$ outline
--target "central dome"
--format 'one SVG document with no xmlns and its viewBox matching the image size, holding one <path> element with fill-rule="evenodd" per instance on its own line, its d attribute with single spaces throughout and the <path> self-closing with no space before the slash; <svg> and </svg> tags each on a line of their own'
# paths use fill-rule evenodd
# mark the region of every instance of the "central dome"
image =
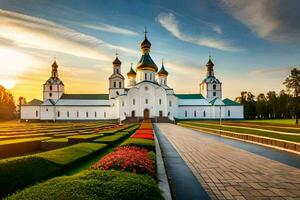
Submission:
<svg viewBox="0 0 300 200">
<path fill-rule="evenodd" d="M 141 58 L 137 64 L 136 69 L 137 71 L 144 70 L 148 70 L 156 72 L 158 71 L 158 68 L 152 59 L 149 53 L 150 53 L 150 49 L 151 45 L 150 41 L 147 39 L 146 32 L 145 33 L 145 37 L 143 41 L 142 41 L 140 45 L 142 50 L 143 54 Z"/>
</svg>

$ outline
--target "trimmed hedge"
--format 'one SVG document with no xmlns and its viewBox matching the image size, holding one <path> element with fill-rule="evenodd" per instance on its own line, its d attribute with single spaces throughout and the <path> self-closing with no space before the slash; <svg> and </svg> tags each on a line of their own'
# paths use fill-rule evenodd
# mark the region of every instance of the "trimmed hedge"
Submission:
<svg viewBox="0 0 300 200">
<path fill-rule="evenodd" d="M 68 143 L 68 138 L 54 138 L 56 139 L 46 140 L 41 142 L 40 148 L 43 150 L 51 150 L 64 147 L 71 145 L 72 144 Z"/>
<path fill-rule="evenodd" d="M 90 156 L 103 150 L 104 150 L 107 145 L 106 144 L 88 143 L 81 143 L 79 144 L 73 145 L 71 146 L 58 149 L 49 151 L 42 153 L 36 154 L 36 156 L 41 157 L 50 161 L 60 166 L 62 166 L 67 167 L 82 161 L 83 160 Z"/>
<path fill-rule="evenodd" d="M 96 139 L 105 136 L 102 134 L 97 133 L 99 134 L 92 134 L 84 135 L 80 135 L 72 136 L 68 137 L 68 140 L 69 142 L 75 144 L 73 143 L 88 142 L 95 140 Z"/>
<path fill-rule="evenodd" d="M 154 179 L 147 175 L 140 175 L 132 173 L 113 171 L 91 170 L 87 170 L 75 175 L 56 178 L 47 181 L 36 185 L 19 192 L 7 198 L 7 200 L 13 200 L 42 199 L 46 200 L 59 199 L 86 200 L 94 200 L 98 199 L 109 200 L 115 199 L 130 200 L 162 200 L 163 198 L 159 189 Z"/>
<path fill-rule="evenodd" d="M 92 141 L 98 143 L 102 143 L 112 145 L 118 142 L 124 138 L 126 136 L 122 135 L 113 135 L 109 136 L 105 136 L 101 138 L 94 140 Z"/>
<path fill-rule="evenodd" d="M 51 139 L 51 137 L 38 137 L 36 138 L 30 138 L 22 139 L 8 140 L 0 141 L 0 158 L 3 158 L 12 156 L 16 156 L 22 154 L 31 152 L 39 150 L 41 142 L 41 141 L 49 139 Z"/>
<path fill-rule="evenodd" d="M 0 198 L 6 195 L 14 192 L 38 181 L 54 176 L 59 170 L 57 166 L 49 161 L 43 158 L 35 157 L 22 157 L 10 159 L 0 160 Z"/>
<path fill-rule="evenodd" d="M 138 138 L 130 138 L 126 140 L 119 146 L 135 146 L 145 148 L 151 151 L 155 151 L 155 144 L 153 140 Z"/>
</svg>

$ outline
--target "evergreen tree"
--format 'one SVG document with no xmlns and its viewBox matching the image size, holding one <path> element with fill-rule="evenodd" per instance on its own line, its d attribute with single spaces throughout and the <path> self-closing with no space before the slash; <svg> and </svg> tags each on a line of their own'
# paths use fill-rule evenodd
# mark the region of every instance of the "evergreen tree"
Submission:
<svg viewBox="0 0 300 200">
<path fill-rule="evenodd" d="M 0 119 L 5 120 L 12 119 L 14 118 L 15 108 L 16 110 L 15 103 L 13 97 L 13 95 L 2 86 L 0 84 Z"/>
</svg>

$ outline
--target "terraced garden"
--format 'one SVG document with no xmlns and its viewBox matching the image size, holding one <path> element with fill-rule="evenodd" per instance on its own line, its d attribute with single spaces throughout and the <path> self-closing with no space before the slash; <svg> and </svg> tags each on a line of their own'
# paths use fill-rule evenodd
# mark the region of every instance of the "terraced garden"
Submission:
<svg viewBox="0 0 300 200">
<path fill-rule="evenodd" d="M 13 199 L 59 199 L 63 198 L 74 199 L 142 199 L 162 199 L 161 193 L 156 183 L 155 150 L 153 131 L 151 123 L 133 124 L 117 125 L 111 122 L 61 123 L 27 123 L 8 122 L 0 124 L 0 198 Z"/>
</svg>

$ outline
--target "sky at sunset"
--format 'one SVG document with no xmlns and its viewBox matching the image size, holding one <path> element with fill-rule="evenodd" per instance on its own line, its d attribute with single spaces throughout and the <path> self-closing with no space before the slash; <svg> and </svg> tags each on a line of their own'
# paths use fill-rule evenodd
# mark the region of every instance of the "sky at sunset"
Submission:
<svg viewBox="0 0 300 200">
<path fill-rule="evenodd" d="M 215 74 L 223 83 L 223 96 L 233 98 L 237 96 L 244 90 L 250 91 L 255 94 L 272 90 L 279 91 L 284 88 L 282 83 L 293 67 L 300 68 L 300 27 L 299 23 L 300 15 L 300 0 L 285 0 L 191 0 L 187 1 L 177 0 L 156 1 L 122 0 L 91 0 L 87 1 L 77 0 L 0 0 L 0 84 L 10 89 L 15 97 L 24 96 L 29 100 L 35 98 L 42 99 L 42 85 L 50 76 L 51 65 L 55 56 L 59 67 L 59 76 L 64 83 L 66 93 L 108 93 L 108 78 L 112 71 L 112 62 L 115 56 L 116 48 L 122 63 L 122 72 L 124 77 L 129 70 L 131 61 L 135 66 L 141 55 L 139 45 L 144 36 L 144 26 L 148 31 L 148 38 L 152 43 L 151 56 L 160 68 L 162 57 L 169 74 L 168 84 L 174 88 L 176 93 L 199 93 L 199 84 L 205 77 L 205 66 L 210 51 L 215 65 Z"/>
</svg>

